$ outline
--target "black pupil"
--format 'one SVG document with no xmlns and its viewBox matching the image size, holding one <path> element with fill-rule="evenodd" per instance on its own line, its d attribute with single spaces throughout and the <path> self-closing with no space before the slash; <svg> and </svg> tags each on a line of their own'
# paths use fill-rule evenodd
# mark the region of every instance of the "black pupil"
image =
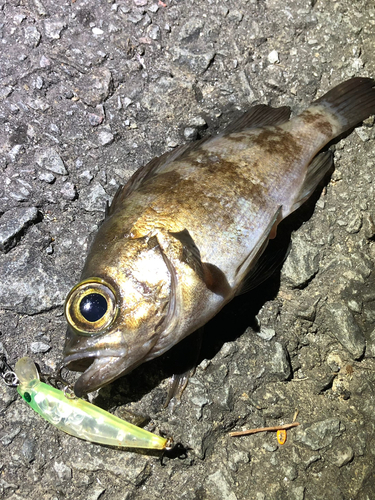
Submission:
<svg viewBox="0 0 375 500">
<path fill-rule="evenodd" d="M 25 392 L 24 394 L 24 398 L 29 404 L 31 401 L 31 395 L 27 392 Z"/>
<path fill-rule="evenodd" d="M 91 322 L 95 322 L 102 318 L 106 312 L 108 308 L 107 302 L 104 296 L 100 294 L 96 293 L 92 293 L 87 295 L 81 300 L 80 305 L 80 311 L 82 315 L 87 321 Z"/>
</svg>

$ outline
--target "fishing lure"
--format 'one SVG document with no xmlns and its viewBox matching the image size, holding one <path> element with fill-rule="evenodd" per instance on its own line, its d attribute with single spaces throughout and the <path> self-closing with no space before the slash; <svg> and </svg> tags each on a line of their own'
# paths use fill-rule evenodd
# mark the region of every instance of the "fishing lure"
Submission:
<svg viewBox="0 0 375 500">
<path fill-rule="evenodd" d="M 113 446 L 162 450 L 171 450 L 173 442 L 172 438 L 164 438 L 129 423 L 88 402 L 76 397 L 69 398 L 61 391 L 40 381 L 39 375 L 35 363 L 28 357 L 22 357 L 15 365 L 15 372 L 19 380 L 18 391 L 22 398 L 38 413 L 45 419 L 59 429 L 71 435 L 91 442 Z"/>
</svg>

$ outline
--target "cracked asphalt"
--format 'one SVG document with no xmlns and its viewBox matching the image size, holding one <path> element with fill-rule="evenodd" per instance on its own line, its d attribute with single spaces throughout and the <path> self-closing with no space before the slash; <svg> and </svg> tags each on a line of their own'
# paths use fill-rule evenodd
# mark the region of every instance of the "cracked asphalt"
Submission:
<svg viewBox="0 0 375 500">
<path fill-rule="evenodd" d="M 62 308 L 67 292 L 78 280 L 90 240 L 103 218 L 105 207 L 117 190 L 142 164 L 178 145 L 216 132 L 253 104 L 289 105 L 295 114 L 334 85 L 354 76 L 375 76 L 375 6 L 372 0 L 195 0 L 107 0 L 0 0 L 0 348 L 12 366 L 21 355 L 30 355 L 44 372 L 54 370 L 60 361 L 66 326 Z M 335 170 L 310 201 L 280 227 L 280 237 L 292 240 L 292 249 L 281 271 L 254 291 L 237 298 L 207 325 L 199 365 L 175 409 L 163 409 L 169 378 L 188 345 L 181 346 L 94 394 L 95 403 L 128 419 L 128 411 L 148 417 L 147 429 L 172 436 L 188 449 L 185 457 L 160 460 L 156 453 L 148 455 L 94 445 L 63 434 L 41 419 L 19 398 L 15 389 L 0 383 L 0 491 L 3 499 L 147 500 L 161 496 L 167 500 L 364 500 L 374 498 L 375 259 L 374 122 L 372 117 L 333 145 Z M 297 409 L 300 426 L 288 431 L 286 444 L 280 446 L 273 432 L 234 438 L 227 435 L 230 431 L 290 423 Z"/>
</svg>

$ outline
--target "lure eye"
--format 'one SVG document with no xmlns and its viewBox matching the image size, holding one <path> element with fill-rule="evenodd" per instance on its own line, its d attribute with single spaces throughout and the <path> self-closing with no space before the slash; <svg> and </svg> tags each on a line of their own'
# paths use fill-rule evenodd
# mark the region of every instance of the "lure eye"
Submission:
<svg viewBox="0 0 375 500">
<path fill-rule="evenodd" d="M 91 278 L 81 282 L 72 289 L 68 295 L 65 305 L 65 314 L 68 322 L 75 330 L 84 335 L 91 335 L 96 333 L 100 333 L 111 325 L 115 318 L 118 310 L 116 301 L 115 292 L 109 284 L 98 278 Z"/>
<path fill-rule="evenodd" d="M 25 392 L 23 396 L 26 402 L 29 403 L 30 403 L 32 398 L 31 399 L 31 395 L 27 392 Z"/>
</svg>

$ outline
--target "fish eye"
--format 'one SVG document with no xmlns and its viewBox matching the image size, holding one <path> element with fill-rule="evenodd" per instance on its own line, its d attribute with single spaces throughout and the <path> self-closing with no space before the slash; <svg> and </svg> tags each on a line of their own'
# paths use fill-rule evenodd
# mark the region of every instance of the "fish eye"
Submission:
<svg viewBox="0 0 375 500">
<path fill-rule="evenodd" d="M 68 295 L 65 305 L 65 314 L 68 322 L 75 330 L 84 335 L 91 335 L 96 333 L 100 333 L 111 325 L 117 314 L 118 308 L 115 293 L 112 287 L 102 279 L 96 278 L 91 278 L 81 282 L 72 289 Z"/>
<path fill-rule="evenodd" d="M 95 322 L 102 318 L 106 312 L 108 308 L 107 302 L 106 298 L 102 295 L 98 293 L 90 293 L 82 298 L 80 302 L 79 307 L 80 312 L 85 319 L 90 322 Z"/>
</svg>

